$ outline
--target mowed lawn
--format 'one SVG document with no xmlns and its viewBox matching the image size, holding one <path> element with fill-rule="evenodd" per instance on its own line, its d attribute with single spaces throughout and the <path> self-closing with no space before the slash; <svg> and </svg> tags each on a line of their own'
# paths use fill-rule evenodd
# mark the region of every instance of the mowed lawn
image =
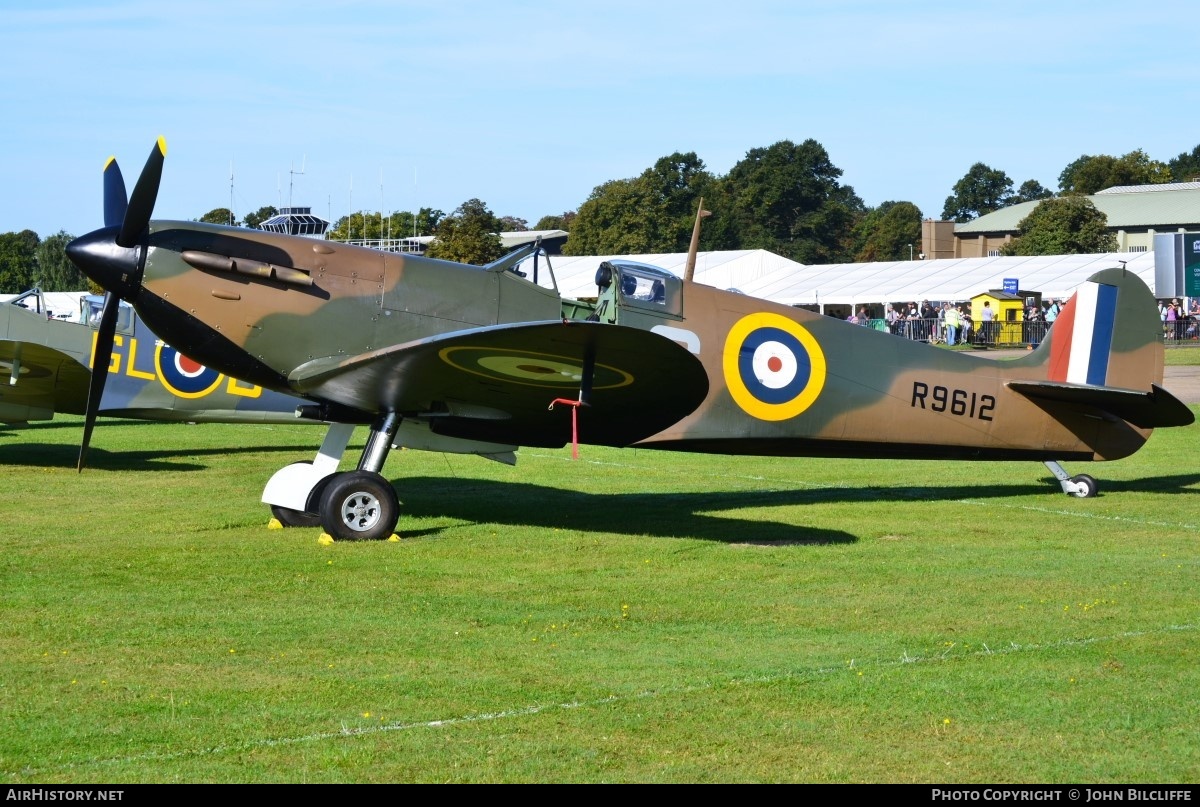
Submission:
<svg viewBox="0 0 1200 807">
<path fill-rule="evenodd" d="M 515 468 L 471 457 L 394 450 L 385 469 L 403 501 L 399 542 L 321 544 L 319 529 L 270 530 L 260 491 L 272 471 L 312 456 L 322 431 L 306 426 L 144 424 L 101 420 L 84 474 L 74 472 L 80 419 L 60 418 L 50 424 L 0 428 L 0 781 L 8 783 L 255 782 L 858 782 L 1195 783 L 1200 772 L 1200 426 L 1162 430 L 1133 458 L 1107 464 L 1066 464 L 1100 480 L 1098 499 L 1067 498 L 1042 464 L 738 458 L 582 447 L 578 462 L 565 450 L 522 450 Z"/>
</svg>

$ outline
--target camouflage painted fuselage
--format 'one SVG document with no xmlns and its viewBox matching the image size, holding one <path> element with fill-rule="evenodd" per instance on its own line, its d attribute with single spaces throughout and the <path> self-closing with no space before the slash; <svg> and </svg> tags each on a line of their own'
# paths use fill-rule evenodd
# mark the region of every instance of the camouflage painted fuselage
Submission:
<svg viewBox="0 0 1200 807">
<path fill-rule="evenodd" d="M 693 333 L 713 386 L 697 410 L 640 445 L 681 450 L 770 455 L 907 458 L 1111 460 L 1130 455 L 1151 433 L 1086 400 L 1049 400 L 1025 395 L 1010 386 L 1010 381 L 1066 382 L 1066 368 L 1055 369 L 1052 358 L 1062 353 L 1071 325 L 1056 326 L 1039 349 L 1016 360 L 993 360 L 940 348 L 802 310 L 694 284 L 683 284 L 684 317 L 670 325 Z M 1154 300 L 1138 278 L 1112 269 L 1092 279 L 1100 284 L 1121 283 L 1120 307 L 1112 312 L 1114 326 L 1101 385 L 1149 393 L 1162 379 L 1161 329 L 1151 316 Z M 775 362 L 763 345 L 774 341 Z M 1187 420 L 1190 415 L 1173 408 L 1174 416 Z"/>
<path fill-rule="evenodd" d="M 904 458 L 1108 460 L 1129 455 L 1144 443 L 1153 427 L 1191 423 L 1191 412 L 1162 389 L 1162 345 L 1153 300 L 1142 281 L 1118 268 L 1099 273 L 1083 286 L 1037 351 L 1015 361 L 987 361 L 793 308 L 680 280 L 652 267 L 610 265 L 594 304 L 564 300 L 503 264 L 477 267 L 288 236 L 186 222 L 151 222 L 143 269 L 107 279 L 167 341 L 216 370 L 278 392 L 294 393 L 366 418 L 390 414 L 425 422 L 439 435 L 522 445 L 562 445 L 570 435 L 566 413 L 547 406 L 566 393 L 580 398 L 578 433 L 581 442 L 735 454 Z"/>
<path fill-rule="evenodd" d="M 306 401 L 238 380 L 195 362 L 158 338 L 128 306 L 121 311 L 106 385 L 99 412 L 111 416 L 158 420 L 241 422 L 297 422 L 296 409 Z M 0 421 L 13 422 L 51 419 L 55 413 L 82 414 L 85 410 L 96 331 L 94 327 L 78 322 L 55 319 L 17 305 L 0 305 Z"/>
</svg>

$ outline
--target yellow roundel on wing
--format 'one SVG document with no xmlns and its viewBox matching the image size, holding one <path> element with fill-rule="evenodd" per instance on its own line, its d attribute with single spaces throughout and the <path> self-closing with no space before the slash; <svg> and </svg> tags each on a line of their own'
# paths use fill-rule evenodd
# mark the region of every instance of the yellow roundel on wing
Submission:
<svg viewBox="0 0 1200 807">
<path fill-rule="evenodd" d="M 807 409 L 819 395 L 826 380 L 826 361 L 819 344 L 809 331 L 795 321 L 776 313 L 760 312 L 745 316 L 736 322 L 727 335 L 723 356 L 723 371 L 727 387 L 734 400 L 743 411 L 759 420 L 780 421 L 795 417 Z"/>
<path fill-rule="evenodd" d="M 460 370 L 492 380 L 548 388 L 579 388 L 583 375 L 583 360 L 566 356 L 507 348 L 464 346 L 451 346 L 440 350 L 438 355 L 446 363 Z M 593 369 L 592 389 L 609 389 L 630 386 L 635 378 L 628 372 L 606 364 L 596 363 Z"/>
</svg>

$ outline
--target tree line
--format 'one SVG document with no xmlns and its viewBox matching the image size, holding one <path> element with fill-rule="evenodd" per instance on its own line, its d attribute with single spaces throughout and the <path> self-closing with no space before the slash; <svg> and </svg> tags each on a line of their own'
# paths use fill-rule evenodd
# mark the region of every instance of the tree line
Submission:
<svg viewBox="0 0 1200 807">
<path fill-rule="evenodd" d="M 868 262 L 906 259 L 921 241 L 922 211 L 910 201 L 886 201 L 875 207 L 866 206 L 818 141 L 808 139 L 799 144 L 786 140 L 751 150 L 724 175 L 713 174 L 695 152 L 677 152 L 661 158 L 635 178 L 611 180 L 596 187 L 576 210 L 541 217 L 532 230 L 560 229 L 570 233 L 562 251 L 570 255 L 675 253 L 687 251 L 699 204 L 712 213 L 701 230 L 700 250 L 764 249 L 805 264 Z M 946 199 L 940 217 L 960 224 L 1019 202 L 1040 201 L 1019 226 L 1017 237 L 1001 251 L 1011 255 L 1074 254 L 1116 251 L 1117 245 L 1104 217 L 1086 197 L 1108 187 L 1189 180 L 1200 175 L 1200 147 L 1163 163 L 1138 150 L 1119 157 L 1084 154 L 1063 168 L 1055 192 L 1030 179 L 1017 186 L 1006 173 L 979 162 L 971 166 Z M 432 208 L 389 214 L 355 211 L 332 224 L 328 236 L 340 240 L 437 236 L 426 253 L 433 257 L 479 264 L 498 258 L 504 251 L 497 232 L 531 230 L 525 219 L 494 215 L 482 200 L 470 199 L 449 214 Z M 47 291 L 82 289 L 88 282 L 66 257 L 64 247 L 74 237 L 62 231 L 43 239 L 31 230 L 0 234 L 0 292 L 15 293 L 36 285 Z M 199 217 L 198 221 L 256 227 L 279 211 L 267 205 L 237 221 L 229 208 L 217 208 Z"/>
</svg>

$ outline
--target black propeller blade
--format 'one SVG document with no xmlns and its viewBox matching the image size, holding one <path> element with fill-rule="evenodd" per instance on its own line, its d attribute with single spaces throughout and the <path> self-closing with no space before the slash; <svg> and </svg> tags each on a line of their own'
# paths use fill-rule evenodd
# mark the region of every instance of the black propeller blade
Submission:
<svg viewBox="0 0 1200 807">
<path fill-rule="evenodd" d="M 67 247 L 67 255 L 86 274 L 107 289 L 96 338 L 85 418 L 84 433 L 77 469 L 82 472 L 106 382 L 112 354 L 121 298 L 134 299 L 141 285 L 141 266 L 144 259 L 144 240 L 158 193 L 166 151 L 166 140 L 159 136 L 135 185 L 131 196 L 127 200 L 124 180 L 115 158 L 109 158 L 104 169 L 103 199 L 105 228 L 76 239 Z M 113 230 L 119 228 L 114 239 Z"/>
<path fill-rule="evenodd" d="M 85 464 L 86 457 L 99 406 L 107 378 L 113 347 L 119 304 L 119 299 L 111 292 L 106 292 L 96 340 L 85 416 L 84 433 L 77 465 L 77 471 L 81 472 Z"/>
<path fill-rule="evenodd" d="M 125 218 L 126 212 L 128 206 L 127 195 L 123 177 L 115 157 L 110 157 L 105 165 L 103 174 L 104 210 L 104 227 L 120 227 Z"/>
<path fill-rule="evenodd" d="M 134 246 L 149 223 L 159 188 L 166 151 L 166 143 L 164 138 L 160 136 L 150 154 L 133 190 L 116 242 L 119 246 L 126 247 Z"/>
</svg>

